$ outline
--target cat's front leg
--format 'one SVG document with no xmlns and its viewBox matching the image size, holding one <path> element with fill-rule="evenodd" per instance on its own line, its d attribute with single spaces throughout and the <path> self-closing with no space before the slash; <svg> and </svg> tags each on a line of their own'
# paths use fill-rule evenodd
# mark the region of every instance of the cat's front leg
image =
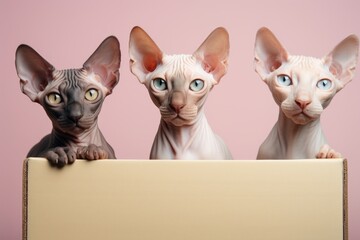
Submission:
<svg viewBox="0 0 360 240">
<path fill-rule="evenodd" d="M 324 159 L 325 158 L 342 158 L 342 155 L 338 152 L 337 152 L 328 145 L 326 144 L 321 147 L 319 152 L 316 156 L 316 158 Z"/>
<path fill-rule="evenodd" d="M 67 164 L 73 164 L 76 158 L 76 153 L 72 148 L 66 147 L 57 147 L 55 148 L 54 148 L 45 152 L 44 157 L 47 158 L 51 165 L 59 167 L 62 167 Z"/>
<path fill-rule="evenodd" d="M 92 160 L 103 159 L 107 159 L 109 155 L 107 151 L 101 147 L 93 144 L 89 144 L 91 145 L 80 147 L 77 150 L 76 157 L 80 159 Z"/>
</svg>

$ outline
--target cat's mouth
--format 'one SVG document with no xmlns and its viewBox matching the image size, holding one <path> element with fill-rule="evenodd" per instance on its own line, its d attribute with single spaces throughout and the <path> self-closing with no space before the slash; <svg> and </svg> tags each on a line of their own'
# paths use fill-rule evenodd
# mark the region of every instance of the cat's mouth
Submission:
<svg viewBox="0 0 360 240">
<path fill-rule="evenodd" d="M 310 115 L 303 111 L 300 112 L 295 114 L 294 116 L 304 116 L 310 118 L 310 119 L 314 118 L 310 116 Z"/>
<path fill-rule="evenodd" d="M 77 134 L 82 132 L 87 129 L 86 127 L 82 126 L 78 123 L 74 123 L 72 127 L 71 128 L 67 128 L 69 129 L 71 133 L 75 133 Z"/>
<path fill-rule="evenodd" d="M 189 121 L 185 119 L 178 115 L 176 115 L 176 116 L 170 119 L 167 119 L 166 121 L 176 126 L 182 126 L 184 125 Z"/>
<path fill-rule="evenodd" d="M 165 121 L 173 124 L 176 126 L 180 126 L 190 124 L 192 124 L 195 119 L 196 119 L 197 115 L 197 108 L 193 108 L 184 110 L 179 112 L 179 113 L 172 111 L 166 108 L 160 108 L 161 115 L 163 120 L 165 120 Z"/>
<path fill-rule="evenodd" d="M 182 124 L 189 121 L 192 119 L 188 119 L 183 117 L 179 114 L 174 113 L 174 114 L 170 115 L 172 116 L 170 118 L 169 116 L 165 118 L 164 116 L 163 119 L 168 122 L 174 123 L 174 125 L 184 125 Z M 178 124 L 175 124 L 176 123 Z"/>
<path fill-rule="evenodd" d="M 62 125 L 61 127 L 63 131 L 69 134 L 78 134 L 83 132 L 88 129 L 89 129 L 89 126 L 86 126 L 86 124 L 83 124 L 79 122 L 74 122 L 70 124 Z"/>
<path fill-rule="evenodd" d="M 74 125 L 74 129 L 85 130 L 86 128 L 82 126 L 78 123 L 77 123 Z"/>
<path fill-rule="evenodd" d="M 315 120 L 315 118 L 304 111 L 303 110 L 299 112 L 294 114 L 292 117 L 292 118 L 295 123 L 303 125 L 314 120 Z"/>
</svg>

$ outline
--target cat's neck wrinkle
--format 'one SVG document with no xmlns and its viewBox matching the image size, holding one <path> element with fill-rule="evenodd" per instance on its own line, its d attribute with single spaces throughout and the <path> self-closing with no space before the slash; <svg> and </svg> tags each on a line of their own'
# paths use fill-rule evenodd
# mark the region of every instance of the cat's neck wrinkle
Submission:
<svg viewBox="0 0 360 240">
<path fill-rule="evenodd" d="M 161 120 L 161 128 L 164 135 L 167 140 L 168 141 L 175 152 L 184 151 L 191 145 L 194 139 L 197 135 L 197 133 L 202 127 L 207 126 L 207 121 L 205 115 L 202 110 L 198 114 L 197 118 L 194 122 L 193 124 L 189 125 L 180 126 L 176 126 L 163 120 Z"/>
<path fill-rule="evenodd" d="M 75 145 L 82 146 L 86 146 L 90 143 L 97 144 L 102 143 L 98 136 L 102 136 L 97 124 L 97 122 L 95 122 L 90 128 L 83 130 L 81 133 L 77 134 L 73 133 L 71 134 L 65 133 L 56 129 L 55 127 L 53 130 L 53 141 L 60 143 L 61 146 L 70 146 Z"/>
<path fill-rule="evenodd" d="M 321 132 L 322 130 L 320 124 L 320 118 L 314 120 L 304 125 L 296 124 L 290 119 L 286 117 L 284 113 L 280 109 L 279 118 L 277 124 L 277 131 L 278 139 L 280 140 L 280 144 L 286 147 L 298 144 L 305 144 L 301 141 L 313 140 L 317 140 L 315 136 L 322 136 Z"/>
</svg>

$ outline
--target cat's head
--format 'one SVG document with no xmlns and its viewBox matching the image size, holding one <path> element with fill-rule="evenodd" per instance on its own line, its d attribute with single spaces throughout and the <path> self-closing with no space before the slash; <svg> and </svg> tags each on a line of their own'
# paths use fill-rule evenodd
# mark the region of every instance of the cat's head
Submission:
<svg viewBox="0 0 360 240">
<path fill-rule="evenodd" d="M 268 28 L 262 28 L 257 32 L 255 44 L 255 70 L 268 85 L 276 102 L 287 118 L 291 119 L 294 123 L 302 125 L 319 118 L 322 112 L 329 104 L 334 95 L 344 87 L 353 78 L 357 61 L 359 46 L 359 39 L 354 35 L 350 35 L 342 41 L 328 54 L 321 59 L 310 57 L 290 55 Z"/>
<path fill-rule="evenodd" d="M 54 128 L 69 134 L 77 134 L 91 127 L 96 120 L 101 108 L 102 103 L 106 95 L 110 94 L 117 83 L 119 79 L 120 55 L 120 50 L 119 43 L 116 37 L 111 36 L 104 40 L 96 50 L 84 64 L 82 68 L 76 69 L 57 70 L 33 49 L 26 45 L 21 45 L 17 48 L 15 65 L 20 81 L 22 92 L 28 96 L 32 101 L 37 102 L 43 106 L 53 124 Z"/>
<path fill-rule="evenodd" d="M 220 80 L 222 76 L 226 73 L 229 50 L 229 39 L 227 31 L 223 28 L 218 28 L 214 30 L 195 52 L 191 55 L 165 55 L 144 30 L 139 27 L 135 27 L 131 30 L 129 45 L 131 71 L 138 79 L 142 83 L 147 87 L 151 98 L 154 103 L 159 109 L 163 120 L 176 126 L 190 125 L 194 123 L 206 99 L 208 93 Z"/>
</svg>

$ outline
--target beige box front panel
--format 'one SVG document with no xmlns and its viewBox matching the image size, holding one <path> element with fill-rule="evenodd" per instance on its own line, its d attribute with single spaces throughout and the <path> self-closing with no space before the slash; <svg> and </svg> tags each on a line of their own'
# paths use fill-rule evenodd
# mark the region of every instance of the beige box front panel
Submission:
<svg viewBox="0 0 360 240">
<path fill-rule="evenodd" d="M 59 169 L 50 167 L 46 160 L 32 158 L 24 162 L 24 239 L 34 240 L 109 239 L 136 240 L 275 240 L 339 240 L 347 238 L 346 207 L 346 163 L 343 159 L 331 160 L 263 160 L 203 161 L 125 160 L 77 161 L 72 165 Z"/>
</svg>

